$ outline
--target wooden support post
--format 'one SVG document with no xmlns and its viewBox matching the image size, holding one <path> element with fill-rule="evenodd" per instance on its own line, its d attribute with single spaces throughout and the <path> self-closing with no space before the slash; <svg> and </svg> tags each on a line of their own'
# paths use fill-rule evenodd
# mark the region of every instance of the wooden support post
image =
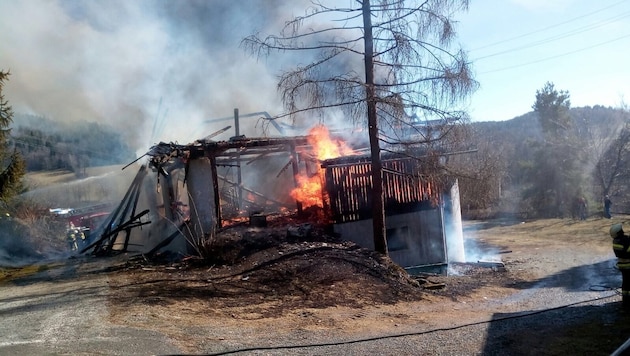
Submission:
<svg viewBox="0 0 630 356">
<path fill-rule="evenodd" d="M 299 173 L 299 169 L 295 144 L 290 144 L 290 150 L 292 161 L 293 178 L 294 182 L 294 185 L 297 189 L 298 185 L 297 177 Z M 296 205 L 298 214 L 301 214 L 303 211 L 302 203 L 300 201 L 296 201 Z"/>
<path fill-rule="evenodd" d="M 161 177 L 160 182 L 160 186 L 162 194 L 162 198 L 164 209 L 164 217 L 170 221 L 176 221 L 173 212 L 173 204 L 175 201 L 174 191 L 172 178 L 169 173 L 162 169 L 158 171 L 158 175 Z"/>
<path fill-rule="evenodd" d="M 217 206 L 217 198 L 214 194 L 218 191 L 218 186 L 213 171 L 216 167 L 207 156 L 190 160 L 187 175 L 189 197 L 190 215 L 190 232 L 189 240 L 194 244 L 201 241 L 207 234 L 208 236 L 217 225 L 216 214 Z M 194 248 L 191 252 L 194 252 Z"/>
<path fill-rule="evenodd" d="M 243 193 L 242 188 L 243 184 L 242 181 L 241 160 L 240 153 L 241 149 L 237 147 L 237 155 L 236 159 L 237 165 L 237 171 L 238 195 L 237 199 L 238 205 L 237 207 L 240 211 L 242 208 L 243 201 L 242 197 Z M 235 134 L 236 137 L 240 136 L 239 110 L 236 107 L 234 110 Z"/>
<path fill-rule="evenodd" d="M 212 156 L 211 155 L 210 160 L 212 181 L 212 185 L 214 194 L 214 202 L 215 210 L 216 226 L 221 227 L 222 225 L 221 217 L 220 200 L 219 190 L 218 177 L 216 162 L 216 157 Z M 240 200 L 240 193 L 239 198 Z"/>
</svg>

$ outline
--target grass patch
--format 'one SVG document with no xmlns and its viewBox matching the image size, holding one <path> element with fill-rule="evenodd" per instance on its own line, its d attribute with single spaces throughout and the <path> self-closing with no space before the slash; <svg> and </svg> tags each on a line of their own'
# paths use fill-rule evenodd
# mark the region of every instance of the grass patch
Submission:
<svg viewBox="0 0 630 356">
<path fill-rule="evenodd" d="M 51 267 L 47 265 L 27 265 L 29 266 L 17 267 L 0 267 L 0 284 L 4 284 L 16 279 L 31 276 L 37 273 L 42 272 L 47 270 Z"/>
</svg>

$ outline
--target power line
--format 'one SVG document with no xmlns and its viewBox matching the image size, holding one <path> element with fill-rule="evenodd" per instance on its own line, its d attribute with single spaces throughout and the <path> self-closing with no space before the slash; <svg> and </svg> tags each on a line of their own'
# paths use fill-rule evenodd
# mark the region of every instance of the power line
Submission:
<svg viewBox="0 0 630 356">
<path fill-rule="evenodd" d="M 546 61 L 585 51 L 627 38 L 630 37 L 630 34 L 628 34 L 608 41 L 602 42 L 597 44 L 571 51 L 567 52 L 561 54 L 532 61 L 511 66 L 493 70 L 487 71 L 479 74 L 485 74 L 497 72 L 516 68 L 529 65 Z"/>
<path fill-rule="evenodd" d="M 476 51 L 487 48 L 491 47 L 518 39 L 542 32 L 545 32 L 550 29 L 557 27 L 579 20 L 583 18 L 588 17 L 616 6 L 621 4 L 627 2 L 627 0 L 623 0 L 603 8 L 591 12 L 587 14 L 576 17 L 559 23 L 552 25 L 530 32 L 520 35 L 503 40 L 498 41 L 469 51 L 470 52 Z"/>
<path fill-rule="evenodd" d="M 630 12 L 627 12 L 620 15 L 592 24 L 585 26 L 557 35 L 521 46 L 479 57 L 474 59 L 474 61 L 478 61 L 484 59 L 500 55 L 522 50 L 533 47 L 548 43 L 569 37 L 589 31 L 607 25 L 616 21 L 630 16 Z"/>
</svg>

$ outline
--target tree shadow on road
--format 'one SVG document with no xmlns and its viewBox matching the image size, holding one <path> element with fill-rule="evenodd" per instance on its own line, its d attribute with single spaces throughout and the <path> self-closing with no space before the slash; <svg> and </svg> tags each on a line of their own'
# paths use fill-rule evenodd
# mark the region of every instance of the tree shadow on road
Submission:
<svg viewBox="0 0 630 356">
<path fill-rule="evenodd" d="M 601 305 L 589 305 L 562 307 L 540 311 L 534 311 L 518 313 L 499 313 L 494 315 L 489 327 L 484 345 L 483 355 L 583 355 L 595 356 L 611 354 L 624 343 L 630 334 L 630 312 L 622 310 L 620 302 L 611 299 L 608 303 Z"/>
<path fill-rule="evenodd" d="M 592 264 L 578 266 L 570 268 L 537 280 L 529 281 L 522 281 L 514 283 L 512 287 L 520 289 L 545 288 L 562 288 L 569 292 L 586 291 L 590 290 L 594 291 L 613 290 L 621 286 L 621 274 L 615 267 L 615 260 L 611 259 Z"/>
</svg>

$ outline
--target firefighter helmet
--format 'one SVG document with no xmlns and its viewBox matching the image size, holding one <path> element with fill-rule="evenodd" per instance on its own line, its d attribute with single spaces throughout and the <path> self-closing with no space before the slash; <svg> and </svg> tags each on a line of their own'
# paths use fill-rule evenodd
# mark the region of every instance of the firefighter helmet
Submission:
<svg viewBox="0 0 630 356">
<path fill-rule="evenodd" d="M 612 225 L 609 232 L 611 237 L 614 238 L 615 238 L 624 233 L 621 222 L 616 224 Z"/>
</svg>

